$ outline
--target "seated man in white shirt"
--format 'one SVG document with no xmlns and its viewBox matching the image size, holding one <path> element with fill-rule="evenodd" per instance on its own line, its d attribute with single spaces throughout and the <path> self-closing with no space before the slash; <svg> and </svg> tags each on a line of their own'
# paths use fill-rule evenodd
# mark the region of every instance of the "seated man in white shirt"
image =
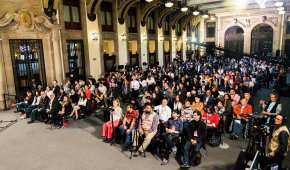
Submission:
<svg viewBox="0 0 290 170">
<path fill-rule="evenodd" d="M 168 101 L 165 97 L 162 101 L 161 105 L 155 106 L 154 110 L 158 113 L 159 117 L 160 123 L 164 123 L 168 121 L 168 120 L 171 116 L 171 112 L 172 112 L 170 107 L 168 105 Z"/>
<path fill-rule="evenodd" d="M 140 82 L 137 80 L 135 76 L 133 76 L 132 79 L 133 79 L 130 84 L 131 91 L 132 93 L 132 97 L 138 97 L 139 93 L 140 86 Z"/>
</svg>

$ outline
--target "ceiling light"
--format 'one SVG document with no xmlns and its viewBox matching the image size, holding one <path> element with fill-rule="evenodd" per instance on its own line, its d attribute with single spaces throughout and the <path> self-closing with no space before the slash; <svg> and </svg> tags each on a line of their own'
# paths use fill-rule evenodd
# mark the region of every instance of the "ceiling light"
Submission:
<svg viewBox="0 0 290 170">
<path fill-rule="evenodd" d="M 211 21 L 215 21 L 216 17 L 215 19 L 215 16 L 211 16 L 210 19 Z"/>
<path fill-rule="evenodd" d="M 284 9 L 283 11 L 279 11 L 280 16 L 281 15 L 285 14 L 285 13 Z"/>
<path fill-rule="evenodd" d="M 284 11 L 284 7 L 280 7 L 276 9 L 279 11 Z"/>
<path fill-rule="evenodd" d="M 165 7 L 169 8 L 173 6 L 175 4 L 173 2 L 169 1 L 168 1 L 165 3 Z"/>
<path fill-rule="evenodd" d="M 261 4 L 260 7 L 261 8 L 266 8 L 265 4 Z"/>
<path fill-rule="evenodd" d="M 275 5 L 277 7 L 279 7 L 283 6 L 283 2 L 276 2 Z"/>
<path fill-rule="evenodd" d="M 154 0 L 146 0 L 146 2 L 152 2 Z"/>
<path fill-rule="evenodd" d="M 205 14 L 201 17 L 206 18 L 210 17 L 209 16 L 208 14 Z"/>
<path fill-rule="evenodd" d="M 187 12 L 188 11 L 188 7 L 185 6 L 181 8 L 182 13 L 183 12 Z"/>
<path fill-rule="evenodd" d="M 195 16 L 196 16 L 200 14 L 200 12 L 196 10 L 193 12 L 194 17 Z"/>
</svg>

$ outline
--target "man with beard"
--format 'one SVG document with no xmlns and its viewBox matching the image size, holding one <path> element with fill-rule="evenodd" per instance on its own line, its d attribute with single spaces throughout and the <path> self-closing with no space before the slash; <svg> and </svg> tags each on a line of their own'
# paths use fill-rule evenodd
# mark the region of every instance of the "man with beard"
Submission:
<svg viewBox="0 0 290 170">
<path fill-rule="evenodd" d="M 158 122 L 159 124 L 159 119 L 158 115 L 154 112 L 150 103 L 146 103 L 145 105 L 144 112 L 139 123 L 139 127 L 137 133 L 137 135 L 135 135 L 134 140 L 133 146 L 137 146 L 138 148 L 137 144 L 138 136 L 142 136 L 144 137 L 144 141 L 143 142 L 138 149 L 138 151 L 141 155 L 144 152 L 157 132 Z"/>
</svg>

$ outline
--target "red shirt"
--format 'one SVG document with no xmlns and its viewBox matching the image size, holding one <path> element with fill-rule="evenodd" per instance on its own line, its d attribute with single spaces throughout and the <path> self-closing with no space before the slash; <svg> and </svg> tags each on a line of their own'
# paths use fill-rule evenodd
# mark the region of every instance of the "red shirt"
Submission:
<svg viewBox="0 0 290 170">
<path fill-rule="evenodd" d="M 88 100 L 92 99 L 91 98 L 91 92 L 89 88 L 85 89 L 85 95 Z"/>
<path fill-rule="evenodd" d="M 202 116 L 202 120 L 204 121 L 208 120 L 208 123 L 205 124 L 214 124 L 213 127 L 216 128 L 218 127 L 219 119 L 219 117 L 217 113 L 209 114 L 208 114 L 205 112 L 203 112 Z"/>
<path fill-rule="evenodd" d="M 133 120 L 133 119 L 137 119 L 139 115 L 140 114 L 136 111 L 134 110 L 131 112 L 126 111 L 128 112 L 126 112 L 125 117 L 127 121 L 127 123 L 131 124 Z"/>
</svg>

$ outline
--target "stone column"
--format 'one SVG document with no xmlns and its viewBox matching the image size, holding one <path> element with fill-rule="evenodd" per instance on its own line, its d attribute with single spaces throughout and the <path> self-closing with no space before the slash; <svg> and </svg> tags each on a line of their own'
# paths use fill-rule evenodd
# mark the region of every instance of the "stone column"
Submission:
<svg viewBox="0 0 290 170">
<path fill-rule="evenodd" d="M 186 56 L 187 46 L 187 34 L 186 30 L 183 30 L 182 33 L 182 55 L 184 62 L 186 60 Z"/>
<path fill-rule="evenodd" d="M 126 26 L 125 22 L 124 24 L 119 24 L 117 20 L 117 27 L 118 43 L 118 52 L 119 58 L 118 56 L 119 61 L 119 65 L 124 65 L 128 64 L 128 54 L 127 39 Z"/>
<path fill-rule="evenodd" d="M 220 42 L 222 41 L 221 38 L 223 36 L 219 35 L 222 34 L 221 23 L 221 18 L 222 17 L 218 16 L 216 18 L 216 24 L 217 22 L 216 27 L 216 34 L 215 38 L 216 40 L 216 44 L 214 45 L 219 46 L 223 43 Z"/>
<path fill-rule="evenodd" d="M 250 54 L 251 50 L 251 30 L 249 28 L 245 28 L 244 33 L 244 53 L 249 54 Z"/>
<path fill-rule="evenodd" d="M 144 62 L 148 63 L 148 39 L 147 30 L 146 26 L 143 27 L 142 25 L 140 28 L 140 32 L 141 48 L 141 65 L 143 65 L 143 61 Z"/>
<path fill-rule="evenodd" d="M 60 29 L 57 28 L 52 30 L 52 46 L 53 50 L 54 64 L 54 69 L 55 78 L 58 82 L 62 82 L 63 81 L 65 77 L 63 63 L 63 55 L 61 45 L 61 36 Z"/>
<path fill-rule="evenodd" d="M 163 66 L 164 62 L 163 64 L 164 58 L 164 47 L 163 49 L 164 45 L 163 47 L 164 43 L 163 45 L 164 41 L 163 30 L 162 28 L 158 28 L 158 50 L 157 48 L 158 52 L 158 61 L 160 66 Z"/>
<path fill-rule="evenodd" d="M 177 39 L 175 29 L 171 29 L 171 60 L 174 61 L 172 60 L 176 58 L 176 45 Z"/>
<path fill-rule="evenodd" d="M 4 98 L 3 94 L 5 93 L 5 75 L 6 77 L 5 73 L 4 68 L 5 70 L 4 65 L 4 57 L 2 45 L 2 40 L 0 36 L 0 110 L 4 109 Z"/>
<path fill-rule="evenodd" d="M 103 64 L 101 58 L 102 58 L 101 54 L 100 43 L 100 30 L 98 22 L 98 17 L 96 17 L 95 21 L 90 21 L 87 17 L 86 21 L 87 27 L 87 36 L 88 51 L 90 67 L 90 75 L 97 79 L 101 76 L 102 72 L 102 66 Z"/>
<path fill-rule="evenodd" d="M 205 25 L 205 21 L 203 17 L 200 22 L 200 38 L 199 36 L 200 43 L 205 43 L 205 28 L 206 30 Z"/>
</svg>

